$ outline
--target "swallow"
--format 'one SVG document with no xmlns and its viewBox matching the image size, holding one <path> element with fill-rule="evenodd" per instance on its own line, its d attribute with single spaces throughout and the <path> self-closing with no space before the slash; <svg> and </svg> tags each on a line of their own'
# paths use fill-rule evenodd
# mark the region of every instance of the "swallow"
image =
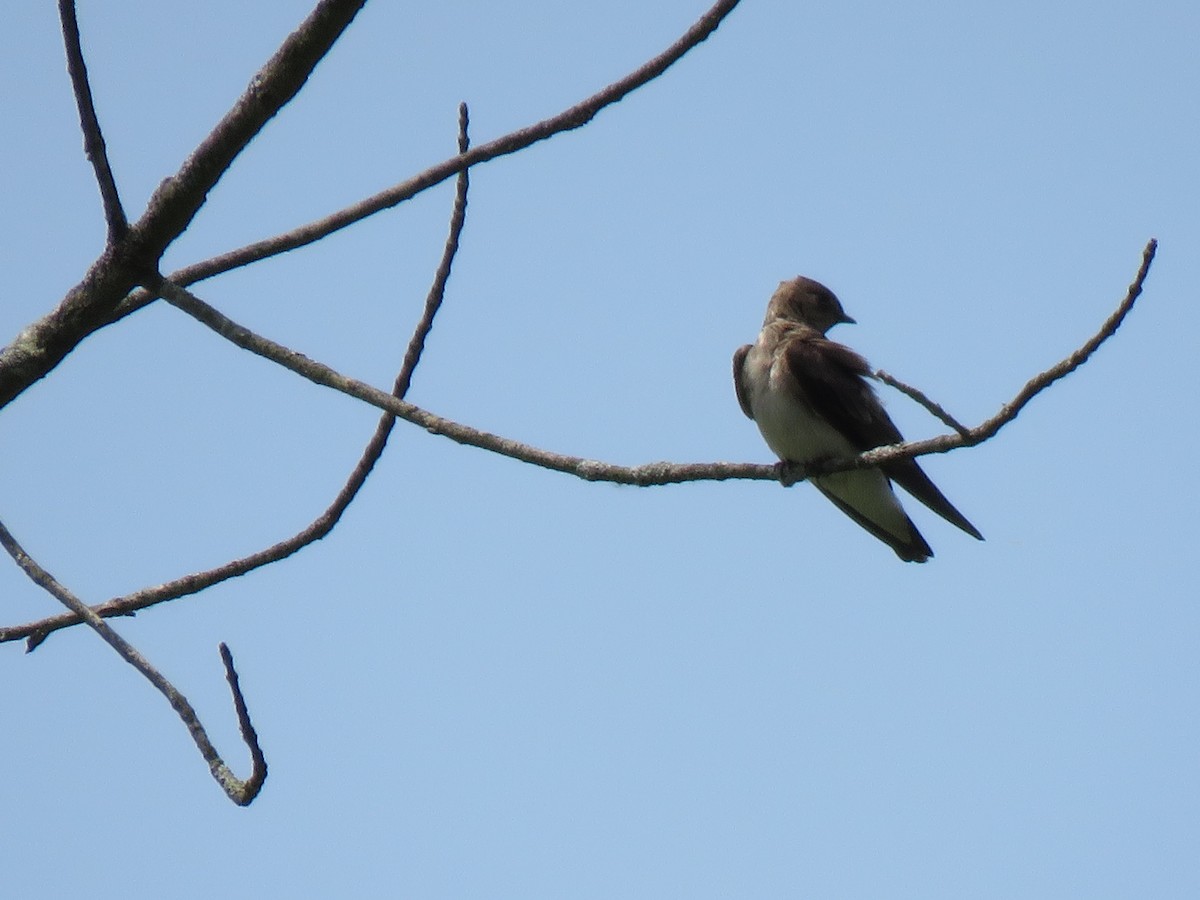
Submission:
<svg viewBox="0 0 1200 900">
<path fill-rule="evenodd" d="M 826 338 L 826 332 L 836 324 L 854 322 L 831 291 L 813 279 L 802 277 L 782 282 L 769 301 L 763 327 L 755 343 L 738 348 L 732 359 L 736 396 L 745 415 L 755 421 L 769 448 L 785 463 L 808 464 L 831 458 L 850 458 L 877 447 L 901 443 L 903 438 L 871 386 L 872 370 L 865 359 L 849 347 Z M 878 467 L 813 476 L 809 480 L 848 517 L 887 545 L 904 561 L 924 563 L 935 554 L 908 516 L 891 486 L 895 483 L 939 515 L 979 541 L 984 537 L 945 497 L 912 458 L 889 461 Z"/>
</svg>

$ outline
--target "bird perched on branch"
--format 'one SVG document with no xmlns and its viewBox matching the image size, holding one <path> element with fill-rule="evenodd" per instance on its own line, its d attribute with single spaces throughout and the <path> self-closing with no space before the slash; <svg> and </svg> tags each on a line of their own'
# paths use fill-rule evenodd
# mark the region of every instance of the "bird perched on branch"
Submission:
<svg viewBox="0 0 1200 900">
<path fill-rule="evenodd" d="M 737 399 L 744 413 L 755 421 L 769 448 L 784 462 L 807 464 L 834 458 L 848 458 L 877 447 L 904 441 L 867 379 L 873 376 L 866 360 L 850 348 L 826 338 L 825 333 L 837 323 L 854 323 L 832 291 L 812 279 L 801 277 L 782 282 L 769 301 L 763 327 L 755 343 L 738 348 L 732 362 Z M 936 513 L 980 541 L 982 534 L 951 504 L 912 458 L 889 461 L 876 468 L 860 469 L 813 476 L 810 481 L 843 512 L 877 538 L 889 545 L 903 561 L 926 562 L 934 553 L 902 507 L 892 487 L 893 481 Z"/>
</svg>

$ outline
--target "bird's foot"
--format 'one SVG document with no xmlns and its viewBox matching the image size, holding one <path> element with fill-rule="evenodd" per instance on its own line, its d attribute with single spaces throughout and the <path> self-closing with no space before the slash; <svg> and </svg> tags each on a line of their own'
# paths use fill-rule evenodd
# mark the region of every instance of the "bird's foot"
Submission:
<svg viewBox="0 0 1200 900">
<path fill-rule="evenodd" d="M 782 486 L 787 487 L 791 487 L 797 482 L 805 480 L 807 476 L 806 470 L 804 464 L 788 461 L 782 461 L 776 464 L 777 475 L 778 479 Z"/>
</svg>

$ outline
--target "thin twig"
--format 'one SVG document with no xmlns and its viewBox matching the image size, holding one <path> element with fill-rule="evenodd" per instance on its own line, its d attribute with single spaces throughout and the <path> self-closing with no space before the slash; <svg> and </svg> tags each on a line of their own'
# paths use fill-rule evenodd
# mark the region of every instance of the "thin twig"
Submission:
<svg viewBox="0 0 1200 900">
<path fill-rule="evenodd" d="M 1151 238 L 1144 249 L 1139 269 L 1124 298 L 1118 307 L 1087 342 L 1060 362 L 1030 379 L 1011 401 L 1003 405 L 997 414 L 963 434 L 947 435 L 870 450 L 850 461 L 851 465 L 839 465 L 837 469 L 854 468 L 869 468 L 892 460 L 946 452 L 962 446 L 973 446 L 991 438 L 1005 425 L 1012 421 L 1035 396 L 1085 363 L 1096 350 L 1115 333 L 1133 307 L 1142 291 L 1157 249 L 1157 241 Z"/>
<path fill-rule="evenodd" d="M 156 262 L 165 250 L 188 226 L 213 188 L 239 155 L 267 124 L 302 88 L 316 66 L 328 53 L 365 4 L 366 0 L 321 0 L 298 28 L 286 38 L 275 53 L 254 76 L 234 105 L 196 148 L 175 174 L 162 182 L 151 197 L 145 213 L 134 226 L 138 239 L 146 245 L 144 254 Z"/>
<path fill-rule="evenodd" d="M 260 791 L 267 775 L 267 763 L 261 748 L 256 730 L 251 721 L 246 703 L 240 685 L 240 680 L 233 662 L 232 654 L 226 643 L 221 642 L 218 648 L 226 673 L 227 682 L 230 688 L 241 733 L 251 753 L 252 763 L 252 775 L 245 783 L 241 795 L 246 799 L 232 798 L 240 805 L 248 805 Z"/>
<path fill-rule="evenodd" d="M 325 511 L 304 529 L 288 538 L 262 550 L 217 567 L 107 601 L 94 609 L 102 616 L 129 615 L 147 607 L 201 591 L 214 585 L 283 559 L 329 534 L 362 488 L 385 448 L 395 422 L 394 414 L 385 412 L 345 484 Z M 468 169 L 458 175 L 447 239 L 419 320 L 411 337 L 393 388 L 393 396 L 402 398 L 407 392 L 435 317 L 440 307 L 465 222 L 469 181 Z M 25 635 L 27 652 L 34 650 L 54 631 L 80 621 L 69 613 L 44 620 L 51 625 Z M 467 105 L 459 106 L 458 145 L 461 153 L 469 147 Z"/>
<path fill-rule="evenodd" d="M 1141 293 L 1157 250 L 1157 241 L 1151 238 L 1144 249 L 1142 261 L 1134 280 L 1130 285 L 1124 300 L 1093 337 L 1064 360 L 1028 381 L 1014 399 L 1005 405 L 998 414 L 971 431 L 977 442 L 992 436 L 1004 425 L 1013 420 L 1024 406 L 1036 395 L 1053 383 L 1069 374 L 1084 364 L 1103 343 L 1115 334 Z"/>
<path fill-rule="evenodd" d="M 643 486 L 724 477 L 755 477 L 746 473 L 755 468 L 734 464 L 717 464 L 733 466 L 738 475 L 707 473 L 707 464 L 695 467 L 656 462 L 645 467 L 630 468 L 544 450 L 487 432 L 441 417 L 359 380 L 351 378 L 290 348 L 257 334 L 234 321 L 200 299 L 191 292 L 164 279 L 150 281 L 151 290 L 237 346 L 278 364 L 313 382 L 355 397 L 436 434 L 445 436 L 459 443 L 477 447 L 521 461 L 591 480 Z"/>
<path fill-rule="evenodd" d="M 941 406 L 915 387 L 903 382 L 881 369 L 874 372 L 874 377 L 895 388 L 917 402 L 938 419 L 962 435 L 968 435 L 969 429 L 960 423 Z"/>
<path fill-rule="evenodd" d="M 719 480 L 730 477 L 776 477 L 774 466 L 760 467 L 771 472 L 770 476 L 755 474 L 730 475 L 725 463 L 705 474 L 703 466 L 677 466 L 668 463 L 652 464 L 650 475 L 644 467 L 630 468 L 547 451 L 445 419 L 339 372 L 241 326 L 188 291 L 161 278 L 149 286 L 171 303 L 240 347 L 275 362 L 309 380 L 364 401 L 437 434 L 508 457 L 589 480 L 641 485 L 675 483 L 686 480 Z M 967 432 L 873 449 L 851 459 L 830 461 L 811 471 L 823 473 L 876 466 L 887 461 L 938 452 L 977 443 L 992 436 L 1016 415 L 1035 395 L 1082 364 L 1116 330 L 1140 293 L 1155 252 L 1156 242 L 1152 239 L 1144 250 L 1142 265 L 1123 302 L 1095 336 L 1064 360 L 1029 381 L 1013 400 L 1003 406 L 997 415 Z"/>
<path fill-rule="evenodd" d="M 722 462 L 686 464 L 659 462 L 627 467 L 544 450 L 444 419 L 359 381 L 350 379 L 319 363 L 257 335 L 236 324 L 183 289 L 163 281 L 161 288 L 168 300 L 241 347 L 276 362 L 308 379 L 362 400 L 435 433 L 459 442 L 521 461 L 588 480 L 646 487 L 698 481 L 755 480 L 779 482 L 781 473 L 779 465 Z M 1144 250 L 1141 266 L 1123 301 L 1095 335 L 1066 359 L 1030 380 L 1019 393 L 994 416 L 963 435 L 958 433 L 873 449 L 850 459 L 829 461 L 807 467 L 790 466 L 786 473 L 792 482 L 817 474 L 875 466 L 894 460 L 944 452 L 986 441 L 1016 416 L 1035 395 L 1083 363 L 1106 340 L 1113 335 L 1142 291 L 1157 245 L 1152 239 Z M 0 629 L 0 643 L 21 639 L 40 640 L 39 635 L 78 623 L 78 616 L 66 615 Z M 151 592 L 141 592 L 94 608 L 102 616 L 121 615 L 162 600 L 144 600 Z M 191 590 L 179 590 L 179 596 L 208 586 L 202 584 Z"/>
<path fill-rule="evenodd" d="M 393 395 L 401 399 L 407 394 L 413 374 L 420 360 L 435 317 L 443 301 L 445 289 L 458 248 L 466 214 L 469 184 L 469 170 L 464 168 L 458 174 L 448 236 L 424 306 L 422 315 L 407 346 L 401 369 L 393 388 Z M 459 105 L 459 121 L 458 144 L 460 155 L 469 151 L 469 116 L 466 102 Z M 394 421 L 394 416 L 388 413 L 387 418 Z"/>
<path fill-rule="evenodd" d="M 107 155 L 105 140 L 95 110 L 94 103 L 82 50 L 74 0 L 59 0 L 58 5 L 68 69 L 83 133 L 85 154 L 93 168 L 100 192 L 108 231 L 107 242 L 110 246 L 125 236 L 128 224 Z"/>
<path fill-rule="evenodd" d="M 689 51 L 707 39 L 738 4 L 739 0 L 719 0 L 670 47 L 634 71 L 577 104 L 549 118 L 480 145 L 466 153 L 445 160 L 383 191 L 322 218 L 280 234 L 175 271 L 168 278 L 177 285 L 188 286 L 210 277 L 302 247 L 381 211 L 391 208 L 444 181 L 458 172 L 491 160 L 518 152 L 533 144 L 587 124 L 601 111 L 657 77 Z M 124 299 L 110 318 L 109 324 L 157 299 L 152 292 L 139 289 Z"/>
<path fill-rule="evenodd" d="M 245 781 L 238 779 L 225 763 L 211 742 L 192 705 L 139 651 L 117 633 L 94 611 L 28 555 L 4 524 L 0 521 L 0 543 L 29 578 L 65 605 L 78 617 L 97 632 L 124 660 L 140 672 L 168 701 L 184 723 L 208 765 L 213 776 L 232 801 L 242 806 L 249 805 L 260 791 L 267 774 L 265 759 L 250 720 L 228 649 L 222 643 L 221 653 L 233 695 L 239 721 L 253 760 L 251 777 Z"/>
<path fill-rule="evenodd" d="M 134 290 L 195 215 L 211 187 L 255 134 L 296 92 L 366 0 L 324 0 L 255 77 L 239 101 L 174 176 L 162 182 L 143 215 L 122 244 L 125 254 L 107 253 L 93 264 L 83 281 L 71 290 L 55 310 L 25 328 L 9 346 L 0 348 L 0 409 L 58 365 L 85 337 L 155 300 L 153 292 Z M 382 210 L 395 206 L 465 169 L 491 159 L 518 152 L 532 144 L 586 124 L 602 110 L 658 76 L 691 49 L 706 39 L 738 4 L 738 0 L 720 0 L 673 45 L 634 72 L 560 114 L 452 157 L 393 187 L 330 216 L 280 235 L 183 269 L 170 276 L 175 283 L 185 285 L 305 245 Z"/>
<path fill-rule="evenodd" d="M 725 463 L 688 466 L 660 463 L 646 467 L 628 468 L 547 451 L 450 421 L 341 373 L 243 327 L 184 289 L 162 278 L 151 285 L 151 289 L 234 344 L 274 362 L 318 384 L 324 385 L 388 411 L 433 433 L 515 459 L 589 480 L 641 485 L 674 483 L 687 480 L 721 480 L 728 477 L 775 478 L 775 466 L 765 466 L 749 475 L 743 468 L 733 476 Z M 1057 365 L 1033 378 L 997 415 L 963 435 L 958 434 L 878 448 L 845 460 L 832 460 L 813 471 L 830 472 L 875 466 L 887 461 L 949 450 L 989 438 L 1021 410 L 1033 396 L 1083 363 L 1115 331 L 1140 293 L 1157 245 L 1152 239 L 1144 250 L 1142 264 L 1120 307 L 1085 345 Z M 708 465 L 718 466 L 709 473 L 704 472 Z"/>
<path fill-rule="evenodd" d="M 135 289 L 195 215 L 209 190 L 253 136 L 299 89 L 317 64 L 366 0 L 324 0 L 251 82 L 245 94 L 178 171 L 159 186 L 146 211 L 122 244 L 125 253 L 108 253 L 93 264 L 84 280 L 71 290 L 55 310 L 25 328 L 9 346 L 0 348 L 0 409 L 49 372 L 85 337 L 155 300 L 153 292 Z M 377 212 L 399 204 L 468 168 L 491 159 L 518 152 L 532 144 L 586 124 L 602 110 L 658 76 L 691 49 L 706 39 L 737 4 L 739 0 L 720 0 L 673 45 L 639 69 L 564 112 L 450 158 L 389 189 L 320 220 L 176 272 L 171 277 L 175 283 L 184 285 L 306 245 Z"/>
</svg>

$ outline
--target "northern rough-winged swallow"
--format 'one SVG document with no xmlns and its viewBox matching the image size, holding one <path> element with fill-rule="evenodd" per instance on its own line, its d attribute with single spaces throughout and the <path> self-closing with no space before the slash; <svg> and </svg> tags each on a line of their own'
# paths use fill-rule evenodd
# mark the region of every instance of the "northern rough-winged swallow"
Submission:
<svg viewBox="0 0 1200 900">
<path fill-rule="evenodd" d="M 867 380 L 872 372 L 866 360 L 851 349 L 824 336 L 835 323 L 854 323 L 831 290 L 810 278 L 800 277 L 781 283 L 769 302 L 762 329 L 755 344 L 741 347 L 733 356 L 733 373 L 738 400 L 744 413 L 756 422 L 768 446 L 783 461 L 804 464 L 832 458 L 847 458 L 876 447 L 904 441 Z M 948 501 L 912 458 L 889 462 L 880 467 L 815 476 L 810 479 L 840 510 L 877 538 L 888 544 L 903 561 L 926 562 L 934 553 L 901 506 L 890 484 L 894 481 L 935 512 L 973 537 L 983 540 L 981 533 Z"/>
</svg>

